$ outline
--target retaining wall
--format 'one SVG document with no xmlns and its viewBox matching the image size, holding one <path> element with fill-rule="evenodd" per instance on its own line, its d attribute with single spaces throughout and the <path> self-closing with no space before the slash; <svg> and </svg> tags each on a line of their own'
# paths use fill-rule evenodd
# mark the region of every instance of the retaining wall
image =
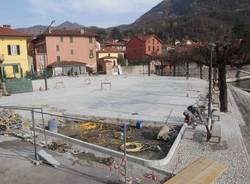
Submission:
<svg viewBox="0 0 250 184">
<path fill-rule="evenodd" d="M 45 130 L 47 131 L 45 131 L 47 135 L 55 138 L 61 139 L 65 141 L 82 147 L 88 149 L 86 150 L 95 154 L 95 152 L 99 152 L 113 157 L 122 159 L 124 156 L 122 152 L 115 151 L 110 149 L 93 144 L 89 143 L 76 139 L 57 133 L 52 132 Z M 180 131 L 171 148 L 165 158 L 160 160 L 149 160 L 130 155 L 127 155 L 127 160 L 134 163 L 144 166 L 149 167 L 158 167 L 163 166 L 169 163 L 169 162 L 173 156 L 184 134 L 185 130 L 187 126 L 188 125 L 184 124 Z M 36 130 L 40 133 L 44 133 L 44 130 L 40 128 L 36 128 Z"/>
</svg>

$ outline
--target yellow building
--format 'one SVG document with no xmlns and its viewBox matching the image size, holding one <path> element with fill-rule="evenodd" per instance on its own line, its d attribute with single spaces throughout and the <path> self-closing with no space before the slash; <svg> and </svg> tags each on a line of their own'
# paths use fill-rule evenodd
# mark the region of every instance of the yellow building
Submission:
<svg viewBox="0 0 250 184">
<path fill-rule="evenodd" d="M 98 56 L 98 62 L 97 60 L 98 66 L 98 72 L 102 72 L 106 74 L 116 73 L 116 72 L 118 69 L 118 61 L 119 55 L 123 57 L 124 59 L 124 51 L 117 50 L 116 48 L 108 47 L 107 47 L 97 52 Z"/>
<path fill-rule="evenodd" d="M 26 72 L 30 70 L 28 59 L 27 48 L 27 40 L 28 36 L 26 33 L 18 32 L 9 28 L 10 27 L 0 27 L 0 75 L 7 78 L 19 78 L 23 76 L 25 76 Z"/>
</svg>

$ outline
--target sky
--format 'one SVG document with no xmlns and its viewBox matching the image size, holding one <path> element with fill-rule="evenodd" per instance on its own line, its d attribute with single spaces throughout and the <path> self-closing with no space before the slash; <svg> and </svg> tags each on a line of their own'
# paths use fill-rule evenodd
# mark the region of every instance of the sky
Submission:
<svg viewBox="0 0 250 184">
<path fill-rule="evenodd" d="M 56 21 L 55 25 L 58 25 L 66 21 L 76 22 L 83 25 L 88 26 L 110 27 L 119 25 L 124 24 L 128 24 L 134 22 L 138 18 L 160 2 L 163 0 L 1 0 L 0 25 L 4 24 L 8 24 L 15 28 L 26 27 L 37 25 L 48 25 L 52 20 Z"/>
</svg>

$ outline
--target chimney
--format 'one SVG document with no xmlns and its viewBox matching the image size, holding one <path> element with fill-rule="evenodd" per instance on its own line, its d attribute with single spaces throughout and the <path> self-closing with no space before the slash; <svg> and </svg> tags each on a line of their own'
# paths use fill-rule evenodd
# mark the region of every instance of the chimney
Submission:
<svg viewBox="0 0 250 184">
<path fill-rule="evenodd" d="M 9 28 L 10 30 L 11 26 L 11 25 L 4 24 L 2 27 L 5 28 Z"/>
<path fill-rule="evenodd" d="M 84 34 L 85 32 L 84 28 L 81 28 L 80 30 L 80 34 Z"/>
</svg>

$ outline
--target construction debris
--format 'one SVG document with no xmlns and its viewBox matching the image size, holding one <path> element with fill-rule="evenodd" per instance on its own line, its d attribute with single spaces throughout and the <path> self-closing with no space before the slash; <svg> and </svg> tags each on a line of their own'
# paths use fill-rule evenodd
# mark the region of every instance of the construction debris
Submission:
<svg viewBox="0 0 250 184">
<path fill-rule="evenodd" d="M 161 138 L 159 141 L 157 138 L 158 134 L 163 127 L 154 127 L 145 125 L 139 129 L 136 128 L 136 123 L 132 122 L 125 128 L 127 129 L 126 136 L 127 140 L 126 149 L 131 155 L 139 156 L 146 159 L 155 159 L 157 158 L 162 159 L 166 155 L 162 153 L 167 153 L 181 128 L 181 126 L 168 126 L 166 135 L 162 135 L 165 139 L 165 140 Z M 79 140 L 121 152 L 124 149 L 123 136 L 124 127 L 119 124 L 115 124 L 104 122 L 96 122 L 92 121 L 80 122 L 69 121 L 58 129 L 59 133 Z"/>
<path fill-rule="evenodd" d="M 7 109 L 3 109 L 5 110 L 0 111 L 0 126 L 1 124 L 0 129 L 2 131 L 6 131 L 10 129 L 21 129 L 22 127 L 22 117 L 18 114 L 13 113 L 13 112 Z"/>
<path fill-rule="evenodd" d="M 61 144 L 57 142 L 52 142 L 49 146 L 48 144 L 48 148 L 53 151 L 58 151 L 56 152 L 63 153 L 68 152 L 69 149 L 73 149 L 71 148 L 73 147 L 65 143 L 61 143 Z"/>
<path fill-rule="evenodd" d="M 160 140 L 161 140 L 161 139 L 165 141 L 169 139 L 169 134 L 171 130 L 168 126 L 166 126 L 162 127 L 162 128 L 158 134 L 157 139 Z"/>
</svg>

